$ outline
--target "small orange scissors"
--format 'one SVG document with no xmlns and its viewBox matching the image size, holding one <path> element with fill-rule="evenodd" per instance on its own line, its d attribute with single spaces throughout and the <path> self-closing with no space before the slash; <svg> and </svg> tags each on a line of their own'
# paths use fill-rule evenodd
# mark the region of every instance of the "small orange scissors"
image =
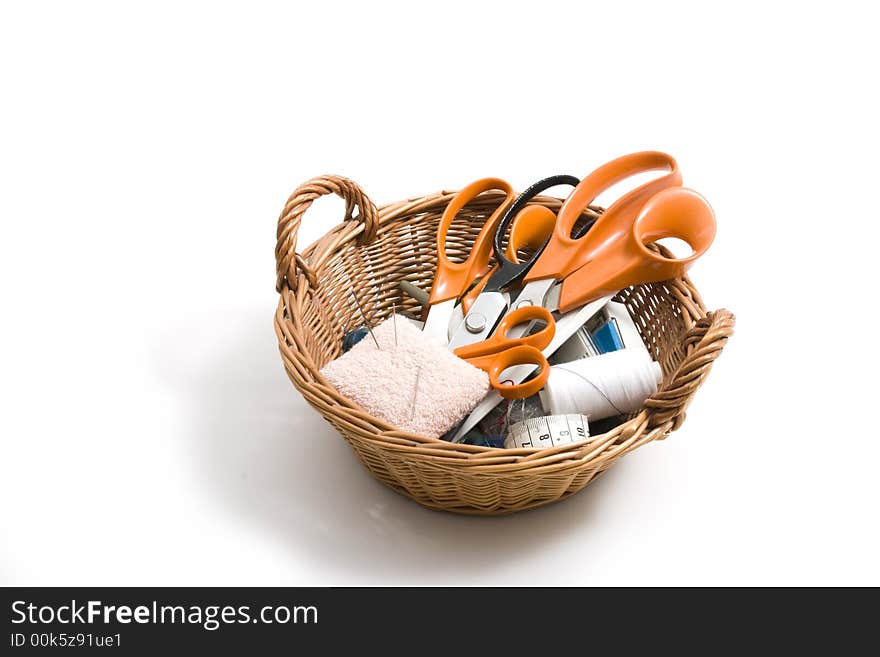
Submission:
<svg viewBox="0 0 880 657">
<path fill-rule="evenodd" d="M 454 353 L 474 366 L 484 370 L 489 376 L 490 383 L 501 396 L 507 399 L 521 399 L 536 394 L 545 384 L 550 374 L 550 366 L 542 351 L 550 345 L 555 332 L 555 325 L 551 313 L 543 307 L 523 307 L 505 315 L 490 338 L 455 349 Z M 524 383 L 512 382 L 509 386 L 501 378 L 503 372 L 509 368 L 523 365 L 532 365 L 540 367 L 541 373 Z M 530 323 L 540 319 L 545 325 L 538 330 L 524 337 L 509 338 L 508 334 L 511 329 L 524 323 Z"/>
</svg>

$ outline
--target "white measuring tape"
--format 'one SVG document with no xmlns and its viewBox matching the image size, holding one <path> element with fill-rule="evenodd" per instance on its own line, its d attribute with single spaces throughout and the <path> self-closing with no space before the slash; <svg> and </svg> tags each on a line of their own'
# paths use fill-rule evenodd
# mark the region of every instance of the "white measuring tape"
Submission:
<svg viewBox="0 0 880 657">
<path fill-rule="evenodd" d="M 588 422 L 587 418 L 578 414 L 567 414 L 536 417 L 511 425 L 504 443 L 505 448 L 548 448 L 585 440 L 589 437 Z"/>
</svg>

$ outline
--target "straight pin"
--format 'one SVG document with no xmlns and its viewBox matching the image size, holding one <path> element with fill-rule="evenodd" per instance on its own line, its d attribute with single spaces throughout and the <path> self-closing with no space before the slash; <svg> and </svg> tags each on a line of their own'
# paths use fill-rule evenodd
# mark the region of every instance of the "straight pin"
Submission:
<svg viewBox="0 0 880 657">
<path fill-rule="evenodd" d="M 396 319 L 396 304 L 392 304 L 392 316 L 394 336 L 394 340 L 395 350 L 398 346 L 397 336 Z"/>
<path fill-rule="evenodd" d="M 411 411 L 410 420 L 412 420 L 414 416 L 415 406 L 418 392 L 419 380 L 421 370 L 422 366 L 420 364 L 417 370 L 415 385 L 414 390 L 411 407 Z"/>
<path fill-rule="evenodd" d="M 373 340 L 376 345 L 377 350 L 381 350 L 378 342 L 373 332 L 369 322 L 356 296 L 352 292 L 351 296 L 355 302 L 359 310 L 365 325 Z"/>
</svg>

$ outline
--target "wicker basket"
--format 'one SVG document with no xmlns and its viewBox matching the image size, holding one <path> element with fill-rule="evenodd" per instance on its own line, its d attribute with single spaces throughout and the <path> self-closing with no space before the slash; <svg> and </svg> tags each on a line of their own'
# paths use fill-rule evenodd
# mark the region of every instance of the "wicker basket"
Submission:
<svg viewBox="0 0 880 657">
<path fill-rule="evenodd" d="M 664 378 L 657 393 L 647 401 L 643 410 L 612 430 L 583 443 L 548 449 L 503 449 L 457 444 L 404 432 L 372 416 L 336 391 L 318 371 L 340 354 L 342 335 L 363 322 L 350 296 L 354 293 L 371 321 L 378 322 L 396 309 L 419 314 L 417 303 L 399 292 L 398 282 L 404 279 L 428 291 L 436 267 L 435 236 L 440 216 L 455 192 L 445 191 L 376 208 L 356 183 L 332 174 L 310 180 L 292 193 L 279 218 L 276 253 L 279 304 L 274 320 L 281 356 L 290 379 L 303 396 L 344 436 L 364 464 L 380 481 L 428 507 L 461 513 L 496 514 L 512 512 L 554 502 L 579 491 L 622 456 L 677 429 L 685 418 L 685 409 L 733 331 L 734 316 L 725 309 L 707 313 L 696 289 L 687 278 L 629 288 L 616 297 L 629 308 L 649 350 L 662 367 Z M 300 254 L 296 249 L 297 233 L 304 214 L 316 198 L 334 192 L 346 202 L 345 220 Z M 485 218 L 503 200 L 500 193 L 485 193 L 466 207 L 453 224 L 446 246 L 451 257 L 465 257 Z M 540 196 L 535 201 L 558 211 L 561 200 Z"/>
</svg>

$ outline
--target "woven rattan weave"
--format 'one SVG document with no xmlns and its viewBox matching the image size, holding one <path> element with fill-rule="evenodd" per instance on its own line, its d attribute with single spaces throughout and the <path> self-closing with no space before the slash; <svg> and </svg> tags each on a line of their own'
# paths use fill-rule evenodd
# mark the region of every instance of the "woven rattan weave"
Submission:
<svg viewBox="0 0 880 657">
<path fill-rule="evenodd" d="M 379 322 L 395 309 L 417 315 L 421 312 L 416 302 L 399 291 L 398 283 L 404 279 L 428 291 L 436 264 L 436 230 L 441 214 L 455 192 L 445 191 L 376 208 L 357 184 L 341 176 L 316 177 L 293 191 L 279 218 L 276 247 L 278 306 L 274 321 L 281 355 L 288 376 L 299 391 L 346 439 L 366 467 L 382 482 L 428 507 L 462 513 L 493 514 L 508 513 L 553 502 L 578 492 L 622 456 L 651 441 L 661 439 L 682 425 L 686 408 L 734 330 L 734 316 L 725 309 L 708 312 L 688 277 L 624 290 L 616 297 L 628 307 L 648 348 L 665 373 L 658 392 L 647 401 L 643 410 L 605 434 L 593 436 L 590 442 L 549 449 L 500 449 L 457 444 L 403 432 L 372 416 L 335 391 L 320 375 L 320 368 L 340 354 L 342 336 L 363 321 L 351 294 L 355 294 L 370 322 Z M 302 252 L 297 253 L 297 235 L 303 216 L 315 199 L 326 194 L 338 194 L 347 204 L 344 221 Z M 465 258 L 484 220 L 503 198 L 490 192 L 468 205 L 452 225 L 446 246 L 450 258 Z M 558 210 L 561 200 L 540 196 L 533 201 Z"/>
</svg>

